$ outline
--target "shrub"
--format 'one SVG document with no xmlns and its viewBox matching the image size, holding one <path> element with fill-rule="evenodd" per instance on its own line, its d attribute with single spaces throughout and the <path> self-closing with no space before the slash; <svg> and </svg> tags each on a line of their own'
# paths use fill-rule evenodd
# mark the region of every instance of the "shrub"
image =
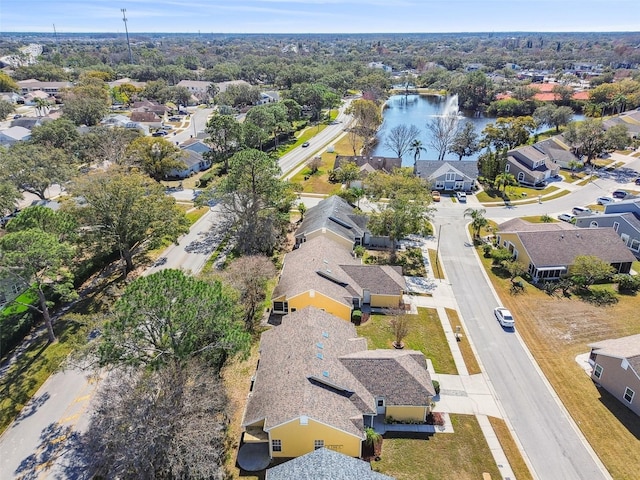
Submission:
<svg viewBox="0 0 640 480">
<path fill-rule="evenodd" d="M 439 395 L 440 391 L 440 385 L 439 381 L 435 380 L 432 380 L 432 382 L 434 389 L 436 393 L 436 395 Z"/>
<path fill-rule="evenodd" d="M 585 300 L 596 305 L 601 306 L 614 304 L 618 302 L 618 298 L 617 298 L 615 293 L 609 290 L 594 290 L 584 297 Z"/>
<path fill-rule="evenodd" d="M 618 286 L 618 291 L 622 293 L 629 293 L 633 294 L 640 290 L 640 278 L 627 274 L 619 274 L 614 276 L 614 282 L 616 282 Z"/>
<path fill-rule="evenodd" d="M 485 244 L 482 246 L 484 257 L 486 258 L 490 258 L 493 248 L 494 247 L 490 244 Z"/>
<path fill-rule="evenodd" d="M 540 221 L 543 223 L 550 223 L 553 221 L 552 217 L 547 214 L 545 214 L 540 217 Z"/>
<path fill-rule="evenodd" d="M 504 248 L 499 248 L 492 250 L 491 255 L 493 259 L 493 265 L 501 265 L 504 261 L 513 259 L 513 254 L 508 249 Z"/>
<path fill-rule="evenodd" d="M 358 325 L 362 322 L 362 312 L 359 310 L 354 310 L 352 313 L 352 322 Z"/>
</svg>

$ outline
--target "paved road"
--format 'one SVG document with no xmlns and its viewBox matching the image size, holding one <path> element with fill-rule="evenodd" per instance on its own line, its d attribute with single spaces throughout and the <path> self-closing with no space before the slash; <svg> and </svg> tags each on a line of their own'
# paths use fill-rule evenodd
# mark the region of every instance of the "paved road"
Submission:
<svg viewBox="0 0 640 480">
<path fill-rule="evenodd" d="M 550 388 L 517 333 L 502 330 L 493 315 L 493 308 L 499 304 L 497 299 L 467 237 L 466 224 L 470 221 L 462 216 L 467 205 L 451 203 L 446 198 L 438 208 L 437 224 L 442 226 L 440 233 L 440 255 L 470 336 L 476 346 L 480 359 L 507 416 L 532 465 L 537 479 L 601 479 L 610 478 L 591 454 L 590 447 L 583 442 L 579 433 Z M 520 208 L 511 215 L 538 214 L 545 206 L 536 204 Z M 584 203 L 572 198 L 564 200 L 566 204 Z M 492 216 L 498 209 L 489 209 L 488 215 Z M 558 207 L 566 208 L 558 202 Z"/>
<path fill-rule="evenodd" d="M 345 111 L 349 106 L 351 101 L 347 100 L 340 108 L 335 124 L 329 125 L 312 138 L 308 147 L 297 147 L 280 158 L 279 163 L 282 173 L 286 174 L 305 161 L 315 155 L 319 155 L 340 135 L 350 126 L 353 119 L 351 115 L 347 115 Z M 313 132 L 314 127 L 310 128 Z"/>
</svg>

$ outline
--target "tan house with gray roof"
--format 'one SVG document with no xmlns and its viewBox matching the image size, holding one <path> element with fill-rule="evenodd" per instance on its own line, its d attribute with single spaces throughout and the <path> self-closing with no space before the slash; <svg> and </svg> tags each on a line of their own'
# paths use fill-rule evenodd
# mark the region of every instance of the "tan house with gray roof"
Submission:
<svg viewBox="0 0 640 480">
<path fill-rule="evenodd" d="M 243 444 L 262 444 L 268 451 L 269 457 L 297 457 L 323 447 L 354 457 L 361 457 L 366 427 L 374 425 L 374 418 L 378 415 L 419 422 L 425 420 L 432 398 L 435 394 L 423 353 L 410 350 L 367 350 L 366 339 L 357 336 L 355 326 L 317 308 L 309 307 L 285 316 L 281 324 L 262 334 L 260 346 L 260 360 L 249 397 L 242 425 L 245 430 Z M 238 461 L 242 466 L 244 445 L 240 449 Z"/>
<path fill-rule="evenodd" d="M 593 368 L 591 378 L 640 417 L 640 334 L 614 339 L 610 339 L 590 344 L 591 349 L 589 362 Z"/>
</svg>

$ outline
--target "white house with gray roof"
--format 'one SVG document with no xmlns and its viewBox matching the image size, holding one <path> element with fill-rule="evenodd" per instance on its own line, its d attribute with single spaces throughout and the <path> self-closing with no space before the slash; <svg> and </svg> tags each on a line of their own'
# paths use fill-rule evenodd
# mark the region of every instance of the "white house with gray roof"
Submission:
<svg viewBox="0 0 640 480">
<path fill-rule="evenodd" d="M 430 183 L 432 189 L 440 191 L 470 191 L 475 190 L 478 176 L 478 161 L 445 161 L 417 160 L 414 164 L 414 174 Z"/>
</svg>

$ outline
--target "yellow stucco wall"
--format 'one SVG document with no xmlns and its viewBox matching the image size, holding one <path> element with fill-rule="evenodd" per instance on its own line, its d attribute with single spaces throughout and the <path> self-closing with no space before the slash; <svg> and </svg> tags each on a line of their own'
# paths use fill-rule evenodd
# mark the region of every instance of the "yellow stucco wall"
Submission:
<svg viewBox="0 0 640 480">
<path fill-rule="evenodd" d="M 517 260 L 523 264 L 528 267 L 531 262 L 529 257 L 524 247 L 515 233 L 506 233 L 502 232 L 504 233 L 499 233 L 500 239 L 500 247 L 503 247 L 505 241 L 512 243 L 514 247 L 518 252 Z"/>
<path fill-rule="evenodd" d="M 385 416 L 388 417 L 393 417 L 393 419 L 403 421 L 424 421 L 426 417 L 427 411 L 427 406 L 387 406 Z"/>
<path fill-rule="evenodd" d="M 296 457 L 301 456 L 314 450 L 314 440 L 323 440 L 326 447 L 352 457 L 361 457 L 361 449 L 362 439 L 309 418 L 307 425 L 301 425 L 300 421 L 297 417 L 295 420 L 271 429 L 269 432 L 270 440 L 281 440 L 282 444 L 282 452 L 272 452 L 272 457 Z"/>
<path fill-rule="evenodd" d="M 339 302 L 316 291 L 308 291 L 288 299 L 289 312 L 291 312 L 293 308 L 300 310 L 306 307 L 311 306 L 324 310 L 329 313 L 334 315 L 347 321 L 351 321 L 351 307 Z"/>
<path fill-rule="evenodd" d="M 343 237 L 328 229 L 324 228 L 311 232 L 305 236 L 307 241 L 319 236 L 323 236 L 330 239 L 335 242 L 345 246 L 349 250 L 353 249 L 353 242 L 350 240 Z"/>
<path fill-rule="evenodd" d="M 387 295 L 371 294 L 370 303 L 372 307 L 385 308 L 398 308 L 400 304 L 401 298 L 400 292 L 398 295 Z"/>
</svg>

